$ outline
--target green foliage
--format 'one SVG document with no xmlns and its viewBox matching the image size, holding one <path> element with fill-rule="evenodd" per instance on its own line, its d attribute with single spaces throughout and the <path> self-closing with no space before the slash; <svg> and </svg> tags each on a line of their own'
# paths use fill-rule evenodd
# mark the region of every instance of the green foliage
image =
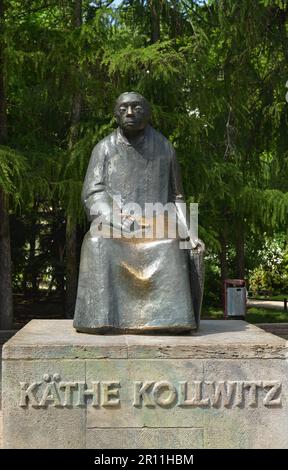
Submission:
<svg viewBox="0 0 288 470">
<path fill-rule="evenodd" d="M 288 249 L 285 235 L 274 240 L 268 239 L 259 254 L 261 260 L 260 265 L 255 268 L 252 271 L 249 277 L 249 290 L 251 290 L 254 296 L 264 291 L 269 292 L 269 295 L 282 294 L 288 294 Z"/>
<path fill-rule="evenodd" d="M 287 323 L 287 312 L 281 311 L 282 310 L 277 310 L 261 308 L 249 308 L 247 312 L 246 319 L 246 321 L 253 324 L 262 323 Z"/>
<path fill-rule="evenodd" d="M 74 27 L 73 1 L 8 1 L 4 30 L 8 128 L 7 147 L 0 147 L 0 187 L 10 194 L 16 216 L 32 220 L 36 209 L 36 220 L 42 220 L 38 213 L 54 208 L 56 221 L 68 215 L 84 227 L 85 219 L 79 197 L 92 147 L 116 126 L 111 116 L 117 94 L 132 89 L 143 93 L 152 104 L 153 124 L 173 142 L 181 165 L 187 201 L 199 202 L 200 235 L 204 240 L 208 250 L 207 298 L 210 303 L 218 303 L 221 290 L 220 280 L 219 253 L 227 248 L 226 270 L 233 278 L 236 274 L 239 234 L 245 239 L 247 269 L 255 269 L 256 239 L 263 244 L 264 233 L 270 235 L 287 230 L 288 206 L 288 190 L 287 181 L 288 159 L 286 83 L 288 79 L 288 3 L 281 0 L 206 1 L 153 1 L 155 11 L 151 10 L 151 2 L 125 0 L 114 6 L 108 2 L 82 1 L 82 26 Z M 75 96 L 80 96 L 82 104 L 81 114 L 76 124 L 72 123 L 71 110 Z M 78 135 L 71 146 L 71 133 Z M 278 284 L 285 278 L 285 267 Z M 261 277 L 259 269 L 255 279 Z"/>
<path fill-rule="evenodd" d="M 248 323 L 254 324 L 265 323 L 287 323 L 287 312 L 279 310 L 268 309 L 262 308 L 248 307 L 247 312 L 245 319 Z M 204 306 L 203 313 L 203 319 L 212 319 L 223 320 L 224 317 L 223 310 L 216 308 L 210 307 L 212 308 L 205 308 Z M 227 321 L 234 321 L 232 319 Z"/>
<path fill-rule="evenodd" d="M 23 189 L 23 184 L 22 175 L 25 170 L 27 166 L 26 162 L 25 157 L 13 149 L 7 146 L 0 146 L 0 188 L 6 193 L 12 196 L 14 202 L 18 203 Z"/>
<path fill-rule="evenodd" d="M 212 306 L 218 308 L 221 306 L 221 290 L 222 288 L 220 280 L 220 271 L 217 260 L 216 256 L 210 253 L 206 257 L 205 283 L 204 297 L 203 302 L 203 307 L 204 311 L 208 310 Z"/>
</svg>

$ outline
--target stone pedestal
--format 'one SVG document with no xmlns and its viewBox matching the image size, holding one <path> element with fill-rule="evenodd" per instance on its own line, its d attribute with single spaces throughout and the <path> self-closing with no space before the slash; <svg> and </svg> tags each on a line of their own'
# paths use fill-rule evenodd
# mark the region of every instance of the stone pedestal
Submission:
<svg viewBox="0 0 288 470">
<path fill-rule="evenodd" d="M 5 448 L 149 448 L 188 448 L 288 448 L 288 369 L 286 341 L 242 321 L 202 321 L 200 331 L 189 336 L 98 336 L 76 333 L 70 320 L 33 320 L 4 345 L 3 352 L 3 403 L 4 425 L 3 443 Z"/>
</svg>

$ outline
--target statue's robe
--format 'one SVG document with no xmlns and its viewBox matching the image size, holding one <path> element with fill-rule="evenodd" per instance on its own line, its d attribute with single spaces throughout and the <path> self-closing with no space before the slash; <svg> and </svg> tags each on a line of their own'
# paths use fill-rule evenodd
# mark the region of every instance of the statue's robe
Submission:
<svg viewBox="0 0 288 470">
<path fill-rule="evenodd" d="M 93 333 L 105 333 L 110 331 L 139 332 L 149 330 L 179 332 L 197 328 L 201 306 L 203 286 L 203 278 L 202 253 L 196 250 L 179 249 L 179 239 L 135 240 L 105 238 L 92 230 L 94 222 L 84 239 L 82 247 L 74 326 L 79 331 Z M 122 204 L 135 202 L 144 209 L 146 203 L 167 203 L 181 200 L 183 196 L 177 161 L 173 147 L 167 139 L 149 125 L 142 134 L 132 145 L 118 129 L 98 143 L 93 150 L 85 180 L 82 195 L 83 201 L 88 217 L 92 220 L 98 203 L 112 196 L 120 195 Z"/>
</svg>

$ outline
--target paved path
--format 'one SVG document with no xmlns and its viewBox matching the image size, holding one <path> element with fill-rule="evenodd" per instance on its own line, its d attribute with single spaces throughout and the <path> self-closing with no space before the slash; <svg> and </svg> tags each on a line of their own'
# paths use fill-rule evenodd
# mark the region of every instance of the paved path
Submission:
<svg viewBox="0 0 288 470">
<path fill-rule="evenodd" d="M 260 323 L 262 324 L 258 324 L 254 325 L 257 326 L 263 329 L 267 332 L 281 337 L 287 340 L 288 340 L 288 323 Z"/>
<path fill-rule="evenodd" d="M 284 310 L 284 301 L 263 300 L 256 300 L 248 299 L 247 304 L 248 307 L 264 308 L 278 310 Z M 288 311 L 287 313 L 287 320 L 288 318 Z"/>
</svg>

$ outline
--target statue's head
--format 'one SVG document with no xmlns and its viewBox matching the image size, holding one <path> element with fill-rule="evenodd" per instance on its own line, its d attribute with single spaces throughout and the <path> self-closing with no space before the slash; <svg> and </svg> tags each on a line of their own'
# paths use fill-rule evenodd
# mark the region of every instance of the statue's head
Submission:
<svg viewBox="0 0 288 470">
<path fill-rule="evenodd" d="M 118 97 L 116 101 L 115 108 L 115 116 L 118 124 L 126 135 L 136 135 L 144 129 L 149 122 L 151 113 L 149 104 L 145 98 L 138 93 L 134 92 L 125 92 Z"/>
</svg>

